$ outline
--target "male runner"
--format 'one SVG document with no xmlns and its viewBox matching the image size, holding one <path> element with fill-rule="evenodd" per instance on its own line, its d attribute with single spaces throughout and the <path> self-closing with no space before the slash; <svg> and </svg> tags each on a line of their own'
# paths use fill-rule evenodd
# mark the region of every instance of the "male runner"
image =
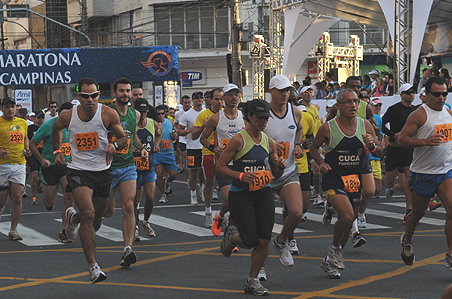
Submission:
<svg viewBox="0 0 452 299">
<path fill-rule="evenodd" d="M 37 194 L 42 192 L 42 186 L 40 186 L 41 182 L 39 176 L 40 164 L 35 156 L 31 156 L 26 159 L 31 173 L 31 179 L 32 199 L 31 204 L 36 205 L 38 204 L 38 199 Z M 38 111 L 34 119 L 35 119 L 34 124 L 28 126 L 28 137 L 30 141 L 36 132 L 40 127 L 43 123 L 44 119 L 44 114 L 42 111 Z M 42 150 L 42 144 L 38 144 L 39 152 L 43 151 Z"/>
<path fill-rule="evenodd" d="M 187 182 L 190 176 L 186 164 L 186 152 L 187 138 L 188 137 L 179 135 L 179 147 L 181 155 L 180 162 L 178 172 L 181 173 L 179 172 L 185 171 Z M 175 115 L 175 120 L 176 128 L 177 128 L 184 113 L 191 109 L 191 100 L 189 96 L 186 95 L 182 97 L 181 101 L 182 105 L 182 109 L 178 110 Z"/>
</svg>

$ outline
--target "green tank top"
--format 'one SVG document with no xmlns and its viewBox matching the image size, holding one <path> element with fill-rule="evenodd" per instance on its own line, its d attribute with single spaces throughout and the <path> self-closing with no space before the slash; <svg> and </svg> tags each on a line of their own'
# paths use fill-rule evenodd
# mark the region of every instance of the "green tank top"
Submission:
<svg viewBox="0 0 452 299">
<path fill-rule="evenodd" d="M 128 111 L 126 115 L 123 115 L 119 113 L 114 105 L 109 106 L 114 109 L 118 114 L 120 119 L 120 123 L 127 137 L 127 143 L 126 147 L 122 150 L 116 152 L 113 158 L 111 168 L 114 169 L 122 168 L 133 165 L 135 164 L 132 149 L 133 139 L 137 121 L 136 120 L 136 113 L 134 108 L 128 107 Z M 112 134 L 113 138 L 114 136 L 113 132 Z"/>
</svg>

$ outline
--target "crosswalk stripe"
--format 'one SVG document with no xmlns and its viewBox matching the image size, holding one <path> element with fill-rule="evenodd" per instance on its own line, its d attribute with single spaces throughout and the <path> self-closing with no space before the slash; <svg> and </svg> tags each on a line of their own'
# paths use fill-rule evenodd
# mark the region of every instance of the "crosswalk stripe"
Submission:
<svg viewBox="0 0 452 299">
<path fill-rule="evenodd" d="M 17 230 L 23 238 L 23 240 L 17 241 L 27 246 L 46 246 L 59 245 L 63 245 L 63 243 L 59 243 L 56 238 L 52 238 L 45 235 L 35 230 L 20 224 L 19 223 Z M 0 225 L 0 233 L 1 233 L 7 236 L 10 230 L 10 222 L 2 222 Z"/>
<path fill-rule="evenodd" d="M 404 202 L 382 202 L 384 203 L 379 203 L 383 205 L 393 206 L 397 207 L 406 208 L 406 203 Z M 429 213 L 433 212 L 435 213 L 444 214 L 446 213 L 445 209 L 440 207 L 440 208 L 437 209 L 433 211 L 428 211 Z"/>
<path fill-rule="evenodd" d="M 366 214 L 372 214 L 372 215 L 384 217 L 394 219 L 402 220 L 403 215 L 401 213 L 397 213 L 372 209 L 367 208 L 366 210 Z M 420 220 L 421 223 L 433 225 L 438 226 L 444 226 L 445 224 L 445 220 L 432 218 L 424 217 Z"/>
<path fill-rule="evenodd" d="M 210 229 L 203 227 L 192 225 L 188 223 L 172 219 L 152 214 L 150 218 L 150 222 L 155 225 L 185 233 L 200 237 L 211 236 L 213 235 Z M 140 214 L 140 219 L 144 219 L 143 218 Z M 204 215 L 204 212 L 201 213 Z"/>
</svg>

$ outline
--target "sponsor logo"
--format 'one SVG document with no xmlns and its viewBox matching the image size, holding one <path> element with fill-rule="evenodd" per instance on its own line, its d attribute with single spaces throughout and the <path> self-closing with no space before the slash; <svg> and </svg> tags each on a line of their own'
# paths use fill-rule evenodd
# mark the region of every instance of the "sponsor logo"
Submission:
<svg viewBox="0 0 452 299">
<path fill-rule="evenodd" d="M 163 51 L 155 51 L 149 56 L 147 61 L 143 62 L 140 61 L 153 75 L 158 76 L 164 76 L 168 74 L 171 70 L 173 65 L 173 62 L 171 56 L 167 53 Z"/>
</svg>

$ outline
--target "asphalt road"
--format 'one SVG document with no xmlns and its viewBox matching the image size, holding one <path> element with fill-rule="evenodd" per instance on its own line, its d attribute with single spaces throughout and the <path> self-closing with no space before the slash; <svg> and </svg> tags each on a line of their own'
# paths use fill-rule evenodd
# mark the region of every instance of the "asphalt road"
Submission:
<svg viewBox="0 0 452 299">
<path fill-rule="evenodd" d="M 61 196 L 54 211 L 48 213 L 42 203 L 42 194 L 38 205 L 30 205 L 30 197 L 23 200 L 23 212 L 18 230 L 24 237 L 23 242 L 8 241 L 10 201 L 0 221 L 0 298 L 169 298 L 250 298 L 243 291 L 250 264 L 250 250 L 241 249 L 229 258 L 223 257 L 219 249 L 221 237 L 215 237 L 204 225 L 204 205 L 192 206 L 183 173 L 172 185 L 174 192 L 170 195 L 168 204 L 158 204 L 159 192 L 156 192 L 156 207 L 150 220 L 157 236 L 149 240 L 141 230 L 141 241 L 135 242 L 133 247 L 139 261 L 129 269 L 122 269 L 119 265 L 123 249 L 121 232 L 122 214 L 119 207 L 113 217 L 105 220 L 97 235 L 97 261 L 107 275 L 107 281 L 92 285 L 89 280 L 87 266 L 79 239 L 70 245 L 56 242 L 60 228 L 62 201 Z M 417 260 L 413 266 L 405 266 L 400 257 L 400 236 L 404 229 L 402 222 L 404 207 L 403 196 L 397 195 L 389 201 L 384 196 L 370 201 L 367 213 L 368 228 L 361 230 L 368 243 L 359 248 L 345 247 L 344 254 L 346 269 L 342 271 L 342 279 L 330 280 L 320 268 L 320 263 L 332 241 L 333 224 L 325 228 L 321 222 L 322 208 L 311 205 L 305 222 L 300 224 L 295 234 L 301 254 L 295 257 L 295 266 L 288 268 L 282 266 L 275 251 L 272 247 L 266 265 L 268 280 L 262 284 L 269 289 L 270 296 L 276 298 L 439 298 L 446 286 L 452 283 L 452 273 L 443 266 L 446 247 L 444 232 L 445 212 L 443 208 L 428 213 L 417 229 L 414 246 Z M 282 222 L 282 205 L 277 202 L 275 232 L 280 230 Z M 221 202 L 215 201 L 212 209 L 218 210 Z"/>
</svg>

